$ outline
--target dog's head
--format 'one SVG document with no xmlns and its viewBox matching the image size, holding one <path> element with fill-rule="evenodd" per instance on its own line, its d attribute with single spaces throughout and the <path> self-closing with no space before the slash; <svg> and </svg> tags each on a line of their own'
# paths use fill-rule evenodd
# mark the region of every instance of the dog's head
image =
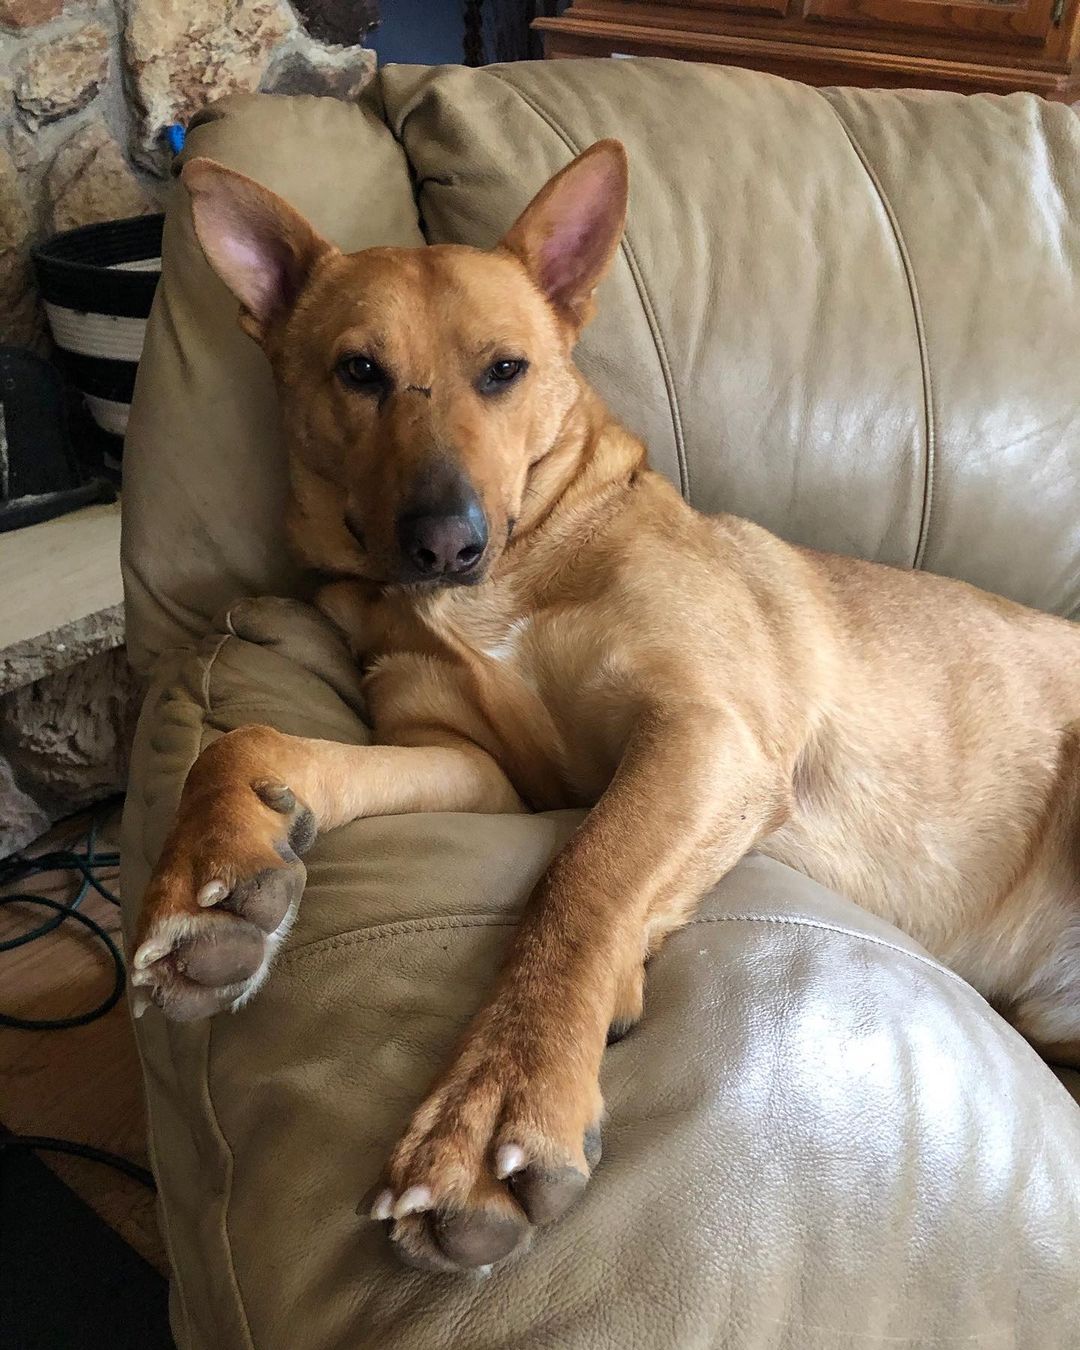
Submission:
<svg viewBox="0 0 1080 1350">
<path fill-rule="evenodd" d="M 291 535 L 303 561 L 324 572 L 390 584 L 470 584 L 483 578 L 510 538 L 521 511 L 530 471 L 556 447 L 581 388 L 570 354 L 622 233 L 627 197 L 626 155 L 618 141 L 597 142 L 547 183 L 493 251 L 450 245 L 340 252 L 288 204 L 259 184 L 203 158 L 184 169 L 198 238 L 212 267 L 241 303 L 240 326 L 264 348 L 273 368 L 289 433 L 292 490 Z"/>
</svg>

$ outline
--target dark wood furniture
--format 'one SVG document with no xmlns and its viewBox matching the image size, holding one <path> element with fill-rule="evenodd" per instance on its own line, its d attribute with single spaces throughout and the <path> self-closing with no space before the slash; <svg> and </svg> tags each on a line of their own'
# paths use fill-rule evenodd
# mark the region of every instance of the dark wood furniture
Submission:
<svg viewBox="0 0 1080 1350">
<path fill-rule="evenodd" d="M 537 17 L 533 27 L 542 33 L 546 57 L 654 55 L 751 67 L 816 85 L 911 86 L 971 92 L 1029 90 L 1059 101 L 1080 100 L 1080 0 L 964 0 L 963 4 L 926 0 L 575 0 L 559 17 Z"/>
</svg>

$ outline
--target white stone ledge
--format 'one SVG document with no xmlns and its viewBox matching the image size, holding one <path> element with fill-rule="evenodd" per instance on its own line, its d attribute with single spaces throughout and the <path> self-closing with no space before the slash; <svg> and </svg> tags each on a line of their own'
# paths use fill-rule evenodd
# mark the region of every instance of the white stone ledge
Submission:
<svg viewBox="0 0 1080 1350">
<path fill-rule="evenodd" d="M 121 572 L 119 559 L 120 503 L 91 506 L 47 522 L 0 534 L 0 695 L 77 664 L 90 657 L 122 645 L 124 637 Z"/>
</svg>

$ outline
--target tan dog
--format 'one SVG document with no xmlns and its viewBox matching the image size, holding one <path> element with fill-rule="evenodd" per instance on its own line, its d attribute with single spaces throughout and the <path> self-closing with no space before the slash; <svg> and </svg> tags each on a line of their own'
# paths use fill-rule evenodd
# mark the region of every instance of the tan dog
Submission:
<svg viewBox="0 0 1080 1350">
<path fill-rule="evenodd" d="M 617 142 L 599 142 L 550 182 L 491 253 L 453 246 L 340 253 L 267 189 L 202 159 L 186 166 L 198 235 L 209 261 L 241 303 L 241 325 L 265 350 L 278 382 L 291 450 L 291 539 L 302 560 L 329 579 L 318 602 L 348 635 L 365 668 L 374 746 L 339 745 L 250 726 L 220 738 L 195 763 L 141 914 L 132 981 L 170 1017 L 195 1018 L 241 1004 L 259 985 L 295 911 L 306 876 L 298 856 L 319 831 L 368 815 L 423 811 L 516 812 L 582 804 L 594 808 L 537 887 L 490 996 L 394 1151 L 372 1207 L 409 1261 L 443 1270 L 485 1266 L 507 1254 L 578 1195 L 599 1155 L 599 1068 L 609 1030 L 629 1026 L 642 1013 L 643 961 L 750 848 L 782 860 L 899 925 L 986 994 L 1048 1056 L 1080 1062 L 1080 629 L 956 582 L 795 548 L 742 519 L 698 515 L 647 465 L 645 448 L 617 424 L 574 366 L 571 352 L 620 237 L 626 202 L 626 157 Z"/>
</svg>

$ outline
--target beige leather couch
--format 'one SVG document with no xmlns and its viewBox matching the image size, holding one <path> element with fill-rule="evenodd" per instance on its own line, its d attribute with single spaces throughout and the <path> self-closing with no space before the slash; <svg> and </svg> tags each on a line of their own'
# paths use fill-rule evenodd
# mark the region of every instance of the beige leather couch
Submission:
<svg viewBox="0 0 1080 1350">
<path fill-rule="evenodd" d="M 766 1350 L 958 1350 L 1075 1350 L 1080 1344 L 1080 1111 L 1061 1082 L 973 991 L 893 929 L 785 868 L 753 857 L 737 868 L 651 966 L 645 1022 L 607 1055 L 602 1083 L 610 1111 L 603 1161 L 584 1199 L 517 1261 L 484 1280 L 419 1274 L 396 1265 L 379 1228 L 353 1215 L 400 1128 L 488 981 L 526 892 L 577 817 L 564 813 L 530 818 L 436 815 L 364 821 L 318 840 L 299 921 L 268 985 L 240 1014 L 175 1026 L 153 1009 L 137 1024 L 174 1286 L 174 1332 L 183 1350 Z M 550 173 L 599 136 L 621 136 L 633 164 L 629 233 L 579 361 L 695 506 L 743 513 L 800 542 L 951 574 L 1068 615 L 1080 604 L 1080 120 L 1038 99 L 815 90 L 748 72 L 644 61 L 560 62 L 483 70 L 388 68 L 367 107 L 307 99 L 236 98 L 192 133 L 189 146 L 266 181 L 345 247 L 451 240 L 490 245 Z M 125 822 L 123 890 L 131 918 L 194 756 L 218 731 L 252 721 L 359 743 L 366 737 L 355 673 L 331 632 L 301 603 L 240 597 L 304 595 L 278 533 L 285 470 L 268 370 L 196 247 L 181 190 L 169 207 L 164 276 L 150 326 L 127 449 L 123 545 L 131 657 L 153 682 L 141 719 Z"/>
</svg>

